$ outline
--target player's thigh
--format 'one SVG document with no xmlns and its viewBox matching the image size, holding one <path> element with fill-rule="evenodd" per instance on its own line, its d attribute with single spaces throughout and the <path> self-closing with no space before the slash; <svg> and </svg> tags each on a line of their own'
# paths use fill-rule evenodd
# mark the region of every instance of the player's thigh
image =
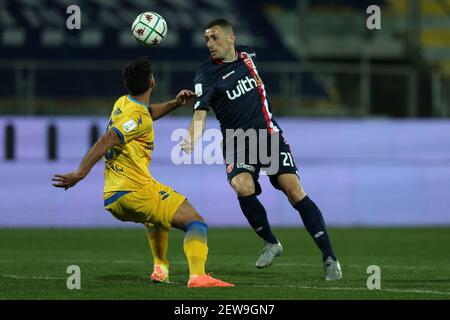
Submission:
<svg viewBox="0 0 450 320">
<path fill-rule="evenodd" d="M 287 195 L 290 201 L 295 203 L 303 199 L 306 194 L 301 185 L 297 167 L 289 145 L 285 141 L 284 137 L 280 136 L 279 145 L 276 161 L 271 162 L 273 173 L 269 175 L 270 182 L 276 189 L 281 190 Z"/>
<path fill-rule="evenodd" d="M 185 201 L 186 203 L 186 197 L 179 193 L 169 186 L 163 184 L 157 181 L 155 185 L 151 190 L 153 193 L 157 193 L 158 197 L 152 201 L 149 207 L 149 211 L 148 215 L 150 218 L 150 222 L 156 225 L 160 225 L 164 227 L 169 228 L 172 224 L 173 219 L 176 214 Z"/>
<path fill-rule="evenodd" d="M 146 193 L 142 191 L 121 191 L 112 195 L 112 196 L 105 200 L 105 208 L 107 210 L 117 219 L 124 222 L 147 223 L 149 219 L 147 214 L 148 208 L 146 208 L 145 203 L 151 201 Z M 106 204 L 111 199 L 110 203 Z"/>
<path fill-rule="evenodd" d="M 263 170 L 265 170 L 269 177 L 272 184 L 275 188 L 279 190 L 283 190 L 278 179 L 282 176 L 286 174 L 292 174 L 298 176 L 298 170 L 293 156 L 290 148 L 283 136 L 279 135 L 279 145 L 277 151 L 273 152 L 273 156 L 271 156 L 271 160 L 269 165 L 265 166 Z M 287 180 L 289 182 L 293 182 L 297 180 L 293 177 L 283 178 L 283 180 Z"/>
<path fill-rule="evenodd" d="M 246 196 L 250 195 L 254 193 L 261 193 L 261 188 L 258 182 L 259 172 L 259 168 L 251 165 L 239 164 L 231 164 L 227 166 L 227 178 L 231 186 L 239 197 Z"/>
<path fill-rule="evenodd" d="M 141 223 L 147 226 L 158 226 L 164 228 L 170 228 L 173 217 L 182 203 L 187 199 L 184 196 L 178 193 L 170 187 L 156 181 L 151 188 L 131 192 L 122 197 L 110 206 L 106 207 L 116 218 L 122 221 L 129 221 L 137 223 Z"/>
<path fill-rule="evenodd" d="M 188 200 L 186 200 L 182 202 L 182 203 L 178 208 L 173 217 L 171 223 L 173 227 L 183 230 L 186 230 L 186 226 L 190 223 L 195 221 L 199 221 L 203 222 L 204 221 L 202 217 L 198 214 L 194 207 L 190 204 Z"/>
</svg>

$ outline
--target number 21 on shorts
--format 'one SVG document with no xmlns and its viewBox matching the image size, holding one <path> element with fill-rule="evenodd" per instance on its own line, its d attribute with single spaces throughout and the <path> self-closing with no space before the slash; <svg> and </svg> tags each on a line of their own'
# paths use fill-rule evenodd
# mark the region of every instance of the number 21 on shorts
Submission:
<svg viewBox="0 0 450 320">
<path fill-rule="evenodd" d="M 283 166 L 288 166 L 292 167 L 294 166 L 292 157 L 290 153 L 288 152 L 281 152 L 280 154 L 283 158 L 283 163 L 282 161 Z"/>
</svg>

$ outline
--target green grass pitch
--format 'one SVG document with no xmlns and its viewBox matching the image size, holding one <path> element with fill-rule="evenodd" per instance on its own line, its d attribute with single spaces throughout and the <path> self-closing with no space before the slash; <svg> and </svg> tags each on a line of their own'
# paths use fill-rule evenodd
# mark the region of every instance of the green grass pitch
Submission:
<svg viewBox="0 0 450 320">
<path fill-rule="evenodd" d="M 284 252 L 271 267 L 259 270 L 253 266 L 263 244 L 251 229 L 227 229 L 209 228 L 209 256 L 207 267 L 216 277 L 236 284 L 235 288 L 186 289 L 188 268 L 182 249 L 183 232 L 172 229 L 169 244 L 169 258 L 171 262 L 171 284 L 154 284 L 149 281 L 152 263 L 151 256 L 144 229 L 127 228 L 122 229 L 0 229 L 0 299 L 186 299 L 343 299 L 450 299 L 450 228 L 330 228 L 330 234 L 344 273 L 343 280 L 336 282 L 324 282 L 320 253 L 304 229 L 276 228 L 276 232 L 284 246 Z M 69 276 L 66 272 L 68 265 L 78 265 L 81 269 L 81 290 L 67 290 L 66 281 Z M 378 265 L 381 269 L 381 290 L 369 290 L 366 286 L 368 265 Z"/>
</svg>

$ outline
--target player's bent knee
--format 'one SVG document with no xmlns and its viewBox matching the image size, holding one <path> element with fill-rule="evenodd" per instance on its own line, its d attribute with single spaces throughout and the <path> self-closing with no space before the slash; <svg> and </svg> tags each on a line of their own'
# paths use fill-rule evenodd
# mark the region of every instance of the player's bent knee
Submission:
<svg viewBox="0 0 450 320">
<path fill-rule="evenodd" d="M 255 193 L 255 185 L 253 179 L 249 174 L 247 175 L 242 174 L 235 177 L 231 180 L 231 185 L 234 190 L 239 197 L 247 196 L 252 194 Z"/>
<path fill-rule="evenodd" d="M 193 221 L 197 221 L 204 222 L 204 220 L 202 216 L 196 212 L 190 216 L 190 220 Z"/>
<path fill-rule="evenodd" d="M 204 222 L 204 220 L 202 216 L 194 209 L 187 200 L 182 203 L 173 217 L 172 222 L 172 226 L 178 229 L 185 230 L 185 227 L 190 223 L 196 221 Z"/>
<path fill-rule="evenodd" d="M 254 185 L 247 184 L 243 184 L 241 185 L 237 185 L 233 186 L 233 188 L 238 196 L 241 197 L 247 196 L 252 194 L 255 193 L 255 189 Z"/>
<path fill-rule="evenodd" d="M 286 188 L 285 192 L 291 203 L 295 203 L 294 204 L 302 200 L 306 195 L 305 191 L 300 187 L 299 186 L 296 186 L 292 187 Z"/>
</svg>

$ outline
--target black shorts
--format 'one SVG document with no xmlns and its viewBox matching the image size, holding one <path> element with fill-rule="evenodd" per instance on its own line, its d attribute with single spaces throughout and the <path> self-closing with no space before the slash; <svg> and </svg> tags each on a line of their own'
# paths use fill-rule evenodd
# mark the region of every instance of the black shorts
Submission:
<svg viewBox="0 0 450 320">
<path fill-rule="evenodd" d="M 281 188 L 278 182 L 278 176 L 283 174 L 290 173 L 298 175 L 298 170 L 296 165 L 289 145 L 280 133 L 279 138 L 278 163 L 274 163 L 275 168 L 275 172 L 267 173 L 271 183 L 276 189 L 281 190 Z M 265 170 L 266 168 L 270 167 L 272 163 L 266 164 L 262 164 L 258 161 L 256 164 L 240 163 L 236 163 L 226 164 L 227 181 L 231 184 L 232 179 L 237 175 L 244 172 L 251 174 L 255 183 L 255 189 L 257 196 L 262 192 L 261 187 L 258 181 L 261 169 Z"/>
</svg>

